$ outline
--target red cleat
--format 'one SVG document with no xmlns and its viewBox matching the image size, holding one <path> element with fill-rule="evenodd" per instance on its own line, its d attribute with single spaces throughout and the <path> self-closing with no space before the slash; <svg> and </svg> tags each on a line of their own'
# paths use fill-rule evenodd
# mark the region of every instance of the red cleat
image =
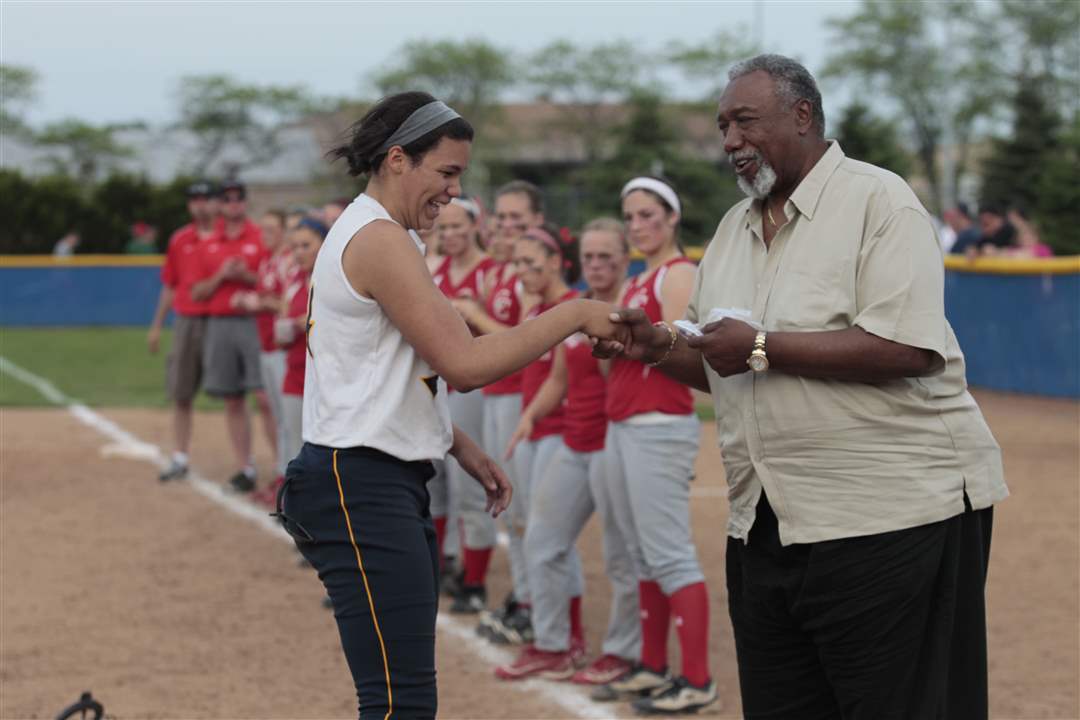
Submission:
<svg viewBox="0 0 1080 720">
<path fill-rule="evenodd" d="M 572 675 L 571 681 L 578 684 L 599 685 L 605 685 L 624 676 L 631 670 L 633 665 L 631 661 L 612 655 L 605 654 L 595 660 L 591 664 Z"/>
<path fill-rule="evenodd" d="M 555 680 L 567 680 L 574 674 L 574 666 L 570 651 L 544 651 L 529 645 L 522 649 L 518 656 L 511 664 L 500 666 L 495 669 L 496 677 L 503 680 L 515 680 L 533 677 L 539 677 Z"/>
</svg>

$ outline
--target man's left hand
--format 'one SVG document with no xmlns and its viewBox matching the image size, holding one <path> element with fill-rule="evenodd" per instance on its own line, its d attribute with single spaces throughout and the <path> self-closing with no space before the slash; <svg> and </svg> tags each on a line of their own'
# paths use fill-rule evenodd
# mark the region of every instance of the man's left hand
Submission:
<svg viewBox="0 0 1080 720">
<path fill-rule="evenodd" d="M 719 321 L 707 324 L 702 329 L 702 335 L 687 338 L 688 346 L 701 352 L 706 362 L 719 376 L 726 377 L 748 371 L 747 361 L 753 349 L 757 331 L 747 323 L 730 318 L 724 318 Z"/>
</svg>

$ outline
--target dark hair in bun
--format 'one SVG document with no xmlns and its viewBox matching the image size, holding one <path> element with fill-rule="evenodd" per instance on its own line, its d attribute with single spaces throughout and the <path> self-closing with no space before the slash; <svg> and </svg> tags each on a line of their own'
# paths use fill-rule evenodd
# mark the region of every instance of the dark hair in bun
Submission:
<svg viewBox="0 0 1080 720">
<path fill-rule="evenodd" d="M 382 145 L 415 110 L 437 99 L 425 92 L 410 91 L 400 93 L 383 98 L 346 132 L 350 140 L 345 144 L 331 150 L 326 154 L 332 160 L 343 159 L 347 161 L 350 175 L 357 176 L 377 172 L 386 156 L 388 151 L 379 151 Z M 403 146 L 403 150 L 415 165 L 420 163 L 425 153 L 434 148 L 443 137 L 459 140 L 472 141 L 475 132 L 472 127 L 463 117 L 451 120 Z"/>
</svg>

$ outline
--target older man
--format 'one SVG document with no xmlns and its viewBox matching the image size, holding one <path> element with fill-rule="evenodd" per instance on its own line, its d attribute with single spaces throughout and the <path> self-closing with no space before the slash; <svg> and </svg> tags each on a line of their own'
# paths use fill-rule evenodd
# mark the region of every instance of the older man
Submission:
<svg viewBox="0 0 1080 720">
<path fill-rule="evenodd" d="M 837 143 L 825 140 L 821 98 L 812 76 L 798 62 L 764 54 L 735 66 L 719 103 L 718 124 L 741 188 L 750 197 L 726 213 L 702 261 L 688 311 L 686 336 L 663 324 L 653 327 L 636 310 L 621 311 L 634 336 L 626 352 L 699 389 L 712 392 L 729 489 L 727 578 L 744 709 L 747 718 L 975 718 L 987 715 L 985 589 L 993 503 L 1007 497 L 999 449 L 965 384 L 963 356 L 943 311 L 943 259 L 929 216 L 904 181 L 888 171 L 846 158 Z"/>
</svg>

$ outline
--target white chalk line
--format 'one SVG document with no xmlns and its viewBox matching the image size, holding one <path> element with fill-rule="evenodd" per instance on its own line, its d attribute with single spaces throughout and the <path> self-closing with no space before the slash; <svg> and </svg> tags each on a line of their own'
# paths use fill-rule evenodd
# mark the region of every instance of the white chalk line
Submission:
<svg viewBox="0 0 1080 720">
<path fill-rule="evenodd" d="M 150 462 L 162 470 L 169 465 L 169 459 L 161 448 L 138 438 L 112 421 L 64 394 L 49 381 L 26 370 L 0 355 L 0 372 L 36 390 L 49 402 L 67 409 L 78 421 L 113 441 L 101 448 L 103 457 L 122 457 Z M 572 713 L 577 717 L 593 720 L 604 720 L 618 717 L 612 706 L 594 702 L 583 689 L 568 683 L 558 683 L 537 678 L 524 681 L 506 682 L 506 687 L 539 695 L 546 701 Z M 274 537 L 292 544 L 292 539 L 266 511 L 225 490 L 223 486 L 206 479 L 191 467 L 186 482 L 197 492 L 228 511 L 253 523 Z M 470 652 L 492 666 L 509 663 L 514 659 L 511 652 L 495 646 L 475 634 L 474 628 L 455 618 L 440 613 L 437 618 L 437 628 L 467 646 Z M 498 543 L 504 547 L 508 542 L 507 534 L 499 533 Z"/>
</svg>

